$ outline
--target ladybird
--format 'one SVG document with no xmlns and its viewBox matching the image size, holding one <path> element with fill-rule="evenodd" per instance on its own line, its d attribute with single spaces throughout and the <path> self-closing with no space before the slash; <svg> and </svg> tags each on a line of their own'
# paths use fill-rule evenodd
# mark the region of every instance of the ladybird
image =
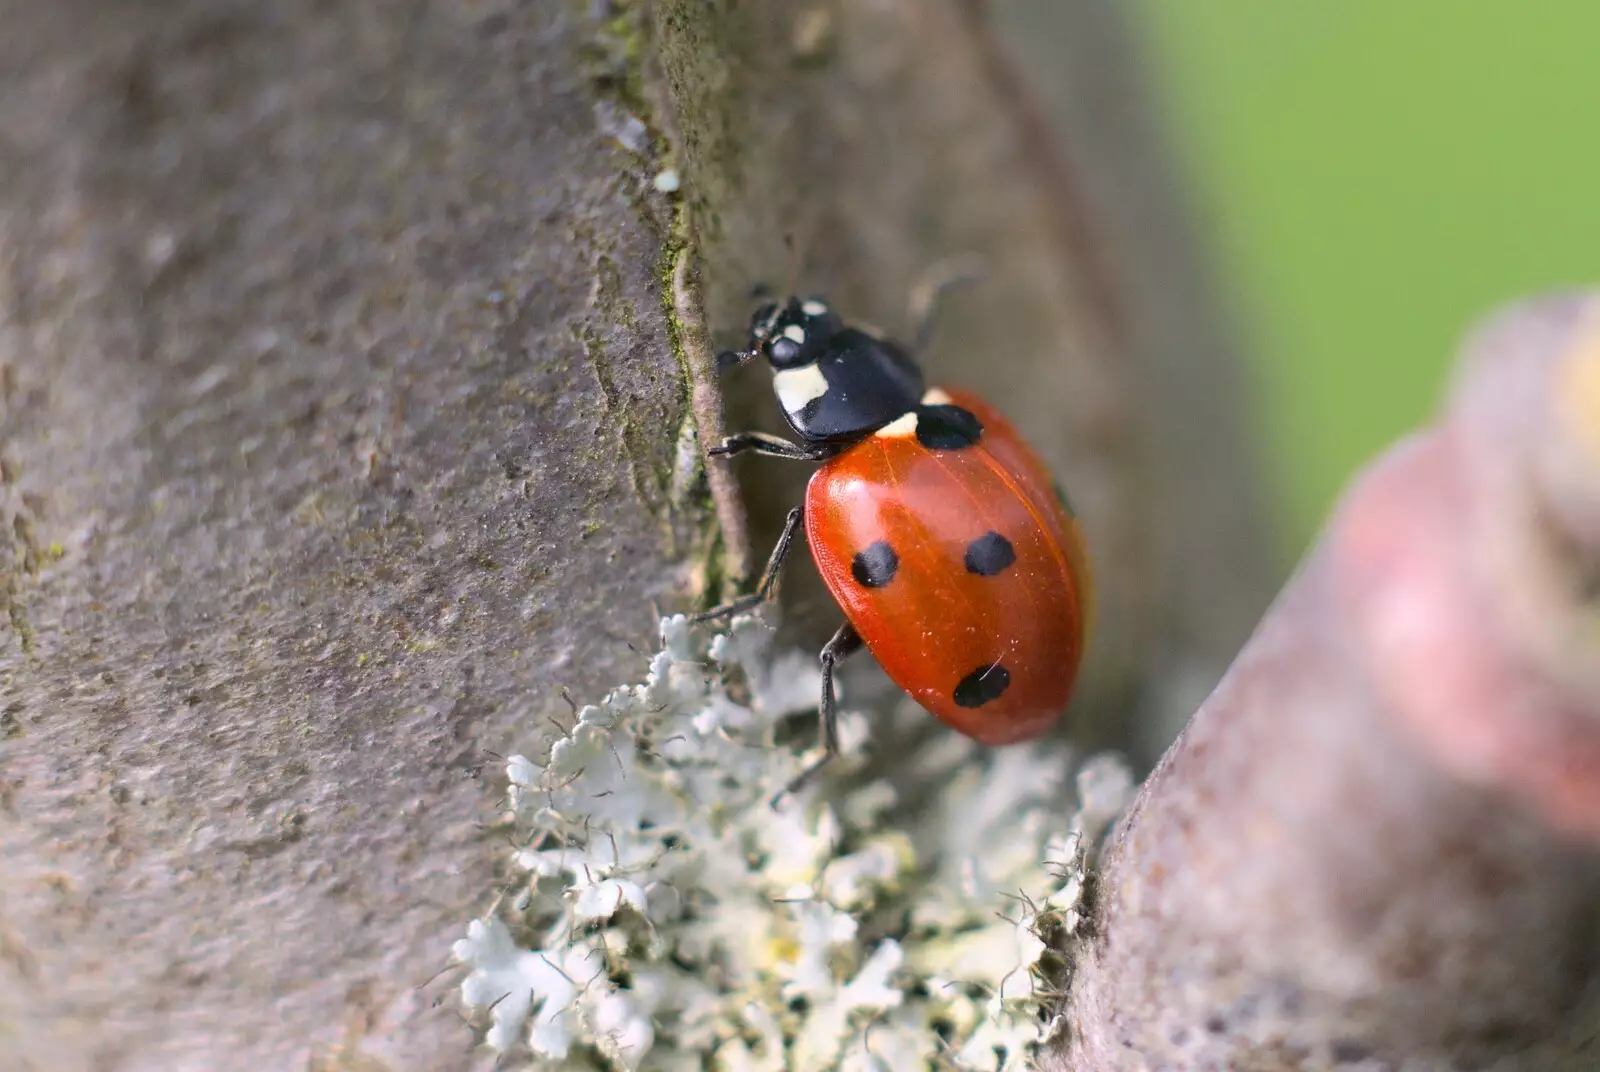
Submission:
<svg viewBox="0 0 1600 1072">
<path fill-rule="evenodd" d="M 755 431 L 731 436 L 707 451 L 720 458 L 751 453 L 818 463 L 801 506 L 791 511 L 755 592 L 695 617 L 707 621 L 753 608 L 769 599 L 802 524 L 819 573 L 847 619 L 821 652 L 822 686 L 819 707 L 823 755 L 789 785 L 792 792 L 838 753 L 833 673 L 840 660 L 865 646 L 899 688 L 943 722 L 984 745 L 1003 745 L 1038 737 L 1057 719 L 1072 690 L 1089 626 L 1092 596 L 1086 549 L 1076 516 L 1040 458 L 998 411 L 968 391 L 928 387 L 913 354 L 894 342 L 847 324 L 824 299 L 795 297 L 762 305 L 752 316 L 747 350 L 719 355 L 720 365 L 740 364 L 760 354 L 770 364 L 777 401 L 799 443 Z"/>
</svg>

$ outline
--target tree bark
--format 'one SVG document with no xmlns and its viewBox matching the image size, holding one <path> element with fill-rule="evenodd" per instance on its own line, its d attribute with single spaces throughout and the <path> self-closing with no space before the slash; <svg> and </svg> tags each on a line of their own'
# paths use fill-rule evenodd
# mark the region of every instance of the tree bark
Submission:
<svg viewBox="0 0 1600 1072">
<path fill-rule="evenodd" d="M 662 282 L 675 207 L 652 187 L 654 142 L 604 75 L 593 26 L 564 4 L 284 3 L 6 3 L 0 22 L 0 342 L 6 554 L 0 798 L 0 1067 L 57 1069 L 302 1068 L 337 1059 L 433 1070 L 465 1064 L 472 1033 L 419 986 L 447 963 L 449 944 L 483 901 L 501 853 L 480 827 L 499 793 L 478 771 L 563 707 L 558 686 L 592 694 L 630 673 L 654 629 L 653 599 L 680 598 L 709 559 L 709 516 L 679 360 L 668 340 Z"/>
<path fill-rule="evenodd" d="M 659 602 L 711 597 L 750 573 L 751 550 L 729 525 L 732 484 L 701 465 L 695 435 L 715 419 L 709 345 L 738 335 L 752 281 L 784 282 L 790 260 L 856 317 L 899 331 L 915 279 L 942 255 L 982 252 L 988 281 L 950 301 L 930 363 L 936 376 L 985 386 L 1063 471 L 1096 542 L 1103 612 L 1081 723 L 1123 738 L 1159 619 L 1139 382 L 1101 308 L 1105 290 L 986 25 L 963 5 L 607 4 L 7 1 L 0 14 L 0 495 L 6 532 L 0 733 L 0 1064 L 57 1069 L 467 1067 L 472 1034 L 424 988 L 465 920 L 482 910 L 501 851 L 480 825 L 502 789 L 477 777 L 488 754 L 527 747 L 563 700 L 633 678 Z M 758 530 L 788 504 L 794 483 L 752 498 Z"/>
</svg>

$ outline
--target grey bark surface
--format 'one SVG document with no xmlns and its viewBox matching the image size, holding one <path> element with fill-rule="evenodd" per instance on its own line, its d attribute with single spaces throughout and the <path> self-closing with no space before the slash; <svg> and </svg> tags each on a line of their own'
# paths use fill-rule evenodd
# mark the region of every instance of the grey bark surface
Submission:
<svg viewBox="0 0 1600 1072">
<path fill-rule="evenodd" d="M 300 1069 L 351 1044 L 392 1068 L 444 1068 L 465 1061 L 472 1033 L 417 986 L 447 964 L 449 944 L 492 886 L 494 784 L 477 776 L 490 751 L 525 743 L 530 726 L 561 706 L 558 685 L 591 694 L 628 675 L 653 634 L 652 598 L 678 590 L 703 508 L 694 504 L 682 373 L 666 341 L 657 267 L 668 208 L 643 166 L 606 131 L 613 114 L 580 65 L 589 27 L 555 4 L 5 4 L 0 49 L 0 316 L 9 629 L 0 639 L 6 729 L 0 750 L 0 1067 L 66 1069 Z"/>
</svg>

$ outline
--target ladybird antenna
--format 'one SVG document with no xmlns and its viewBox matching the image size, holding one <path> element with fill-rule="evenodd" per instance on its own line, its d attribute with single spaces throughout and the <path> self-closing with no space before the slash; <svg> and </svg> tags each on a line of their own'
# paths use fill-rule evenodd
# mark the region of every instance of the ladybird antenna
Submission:
<svg viewBox="0 0 1600 1072">
<path fill-rule="evenodd" d="M 979 253 L 969 252 L 940 259 L 922 272 L 912 291 L 908 305 L 908 318 L 912 331 L 912 354 L 919 355 L 926 351 L 933 336 L 934 322 L 943 300 L 954 288 L 979 282 L 988 273 L 988 261 Z"/>
</svg>

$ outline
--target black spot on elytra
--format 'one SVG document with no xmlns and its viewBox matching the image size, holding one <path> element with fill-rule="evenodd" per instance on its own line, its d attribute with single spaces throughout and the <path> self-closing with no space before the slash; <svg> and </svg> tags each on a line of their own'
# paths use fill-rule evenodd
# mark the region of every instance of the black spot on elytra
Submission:
<svg viewBox="0 0 1600 1072">
<path fill-rule="evenodd" d="M 951 404 L 921 406 L 917 411 L 916 438 L 923 447 L 932 450 L 959 450 L 972 446 L 978 442 L 983 430 L 982 424 L 974 414 L 964 408 Z"/>
<path fill-rule="evenodd" d="M 964 557 L 965 568 L 970 573 L 982 576 L 992 576 L 1000 573 L 1015 563 L 1016 557 L 1012 543 L 997 532 L 991 531 L 968 544 Z"/>
<path fill-rule="evenodd" d="M 1006 667 L 998 662 L 981 666 L 962 679 L 957 685 L 952 697 L 959 706 L 967 708 L 977 708 L 998 698 L 1006 691 L 1010 683 L 1010 674 Z"/>
<path fill-rule="evenodd" d="M 886 541 L 878 540 L 854 556 L 851 569 L 854 579 L 865 588 L 880 588 L 891 582 L 898 568 L 898 555 Z"/>
</svg>

